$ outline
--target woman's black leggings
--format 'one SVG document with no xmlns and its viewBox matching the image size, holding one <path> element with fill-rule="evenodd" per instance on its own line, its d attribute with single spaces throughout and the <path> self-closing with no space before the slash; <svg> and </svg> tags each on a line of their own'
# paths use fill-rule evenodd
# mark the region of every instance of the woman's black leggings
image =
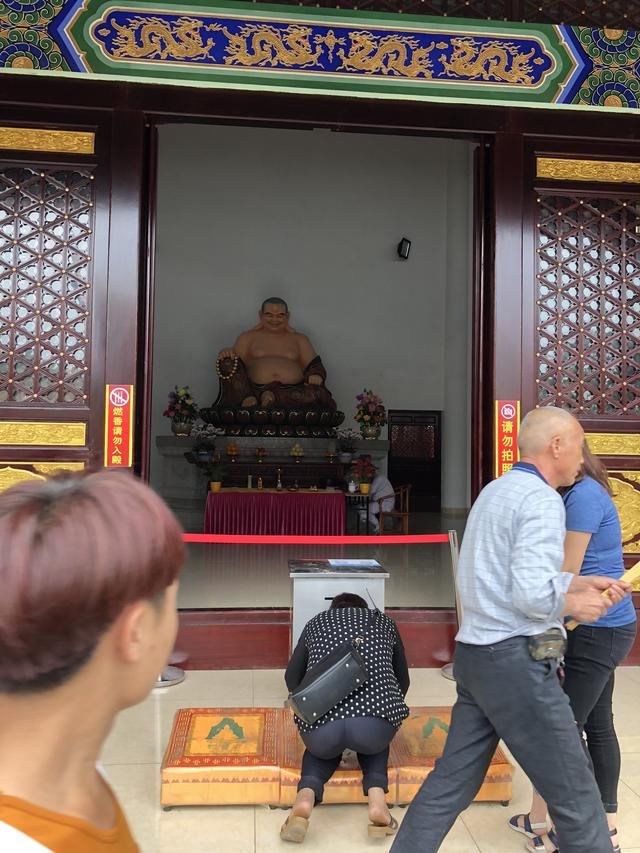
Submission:
<svg viewBox="0 0 640 853">
<path fill-rule="evenodd" d="M 357 753 L 359 763 L 363 773 L 363 790 L 366 797 L 370 787 L 381 787 L 388 793 L 388 773 L 387 769 L 390 743 L 396 732 L 396 728 L 386 720 L 373 717 L 352 717 L 328 722 L 300 735 L 306 747 L 303 757 L 301 776 L 297 789 L 310 788 L 314 791 L 316 804 L 322 802 L 324 786 L 339 766 L 344 749 L 351 749 Z"/>
<path fill-rule="evenodd" d="M 568 633 L 568 645 L 565 660 L 565 672 L 564 689 L 568 696 L 581 734 L 586 735 L 586 745 L 606 813 L 616 813 L 618 808 L 617 793 L 620 771 L 620 749 L 613 721 L 612 699 L 616 668 L 630 652 L 636 636 L 636 622 L 616 628 L 593 627 L 588 625 L 580 625 L 573 631 Z"/>
</svg>

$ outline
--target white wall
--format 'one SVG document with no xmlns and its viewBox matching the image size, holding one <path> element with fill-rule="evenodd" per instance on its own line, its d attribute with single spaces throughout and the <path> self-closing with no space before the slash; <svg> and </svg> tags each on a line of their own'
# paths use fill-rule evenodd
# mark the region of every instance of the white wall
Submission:
<svg viewBox="0 0 640 853">
<path fill-rule="evenodd" d="M 442 464 L 442 508 L 459 509 L 470 506 L 470 422 L 471 418 L 470 399 L 470 361 L 472 282 L 471 238 L 473 223 L 472 191 L 470 185 L 473 153 L 470 146 L 467 150 L 468 167 L 462 171 L 450 158 L 447 164 L 447 192 L 446 205 L 447 228 L 446 329 L 445 350 Z M 467 198 L 467 209 L 461 207 L 460 200 Z M 460 251 L 463 240 L 468 249 Z"/>
<path fill-rule="evenodd" d="M 468 143 L 411 137 L 254 128 L 174 125 L 160 129 L 158 179 L 153 434 L 168 432 L 168 422 L 161 417 L 167 393 L 174 384 L 189 384 L 199 404 L 208 405 L 216 398 L 218 384 L 214 369 L 217 352 L 256 322 L 259 305 L 266 296 L 281 296 L 290 303 L 293 326 L 309 335 L 328 372 L 327 385 L 350 422 L 356 396 L 366 385 L 382 396 L 388 408 L 445 409 L 444 458 L 459 458 L 446 444 L 450 424 L 460 424 L 452 435 L 453 447 L 462 448 L 460 460 L 466 459 L 466 341 L 469 253 L 470 168 Z M 445 506 L 465 506 L 466 466 L 462 463 L 445 476 Z M 403 235 L 413 240 L 409 260 L 398 260 L 395 246 Z M 445 382 L 460 388 L 460 394 L 445 394 Z M 157 458 L 152 460 L 152 482 L 157 482 Z"/>
</svg>

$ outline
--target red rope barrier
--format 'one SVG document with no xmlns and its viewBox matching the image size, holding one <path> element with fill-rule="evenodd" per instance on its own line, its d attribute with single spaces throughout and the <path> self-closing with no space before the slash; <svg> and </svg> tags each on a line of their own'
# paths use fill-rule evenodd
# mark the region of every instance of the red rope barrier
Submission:
<svg viewBox="0 0 640 853">
<path fill-rule="evenodd" d="M 184 533 L 183 540 L 188 543 L 220 544 L 279 545 L 364 545 L 373 544 L 384 545 L 448 543 L 449 539 L 447 534 L 413 535 L 336 536 L 300 536 L 278 535 L 240 535 Z"/>
</svg>

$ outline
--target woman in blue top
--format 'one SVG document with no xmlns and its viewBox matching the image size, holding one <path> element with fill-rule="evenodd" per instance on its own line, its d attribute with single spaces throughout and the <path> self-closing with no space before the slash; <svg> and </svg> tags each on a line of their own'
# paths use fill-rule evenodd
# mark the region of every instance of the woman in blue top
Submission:
<svg viewBox="0 0 640 853">
<path fill-rule="evenodd" d="M 564 687 L 589 754 L 608 820 L 614 853 L 621 853 L 614 820 L 617 810 L 617 791 L 620 772 L 620 749 L 613 722 L 612 699 L 616 667 L 624 660 L 634 644 L 636 633 L 636 615 L 631 596 L 627 596 L 592 625 L 580 625 L 573 631 L 568 632 Z M 566 512 L 566 530 L 564 571 L 589 575 L 603 575 L 618 578 L 624 573 L 621 527 L 606 469 L 599 459 L 593 456 L 585 442 L 582 476 L 563 496 Z M 529 815 L 517 815 L 510 820 L 510 827 L 532 839 L 526 846 L 529 851 L 557 851 L 557 840 L 547 824 L 547 811 L 545 802 L 535 793 Z"/>
</svg>

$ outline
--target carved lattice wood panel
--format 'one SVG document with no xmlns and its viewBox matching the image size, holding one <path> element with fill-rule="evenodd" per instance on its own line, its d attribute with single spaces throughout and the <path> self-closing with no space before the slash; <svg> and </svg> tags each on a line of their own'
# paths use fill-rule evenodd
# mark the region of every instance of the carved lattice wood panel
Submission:
<svg viewBox="0 0 640 853">
<path fill-rule="evenodd" d="M 417 14 L 448 17 L 573 24 L 595 27 L 614 27 L 640 30 L 640 0 L 339 0 L 282 0 L 287 4 L 299 6 L 313 6 Z M 258 0 L 258 2 L 270 2 L 270 0 Z"/>
<path fill-rule="evenodd" d="M 424 424 L 392 424 L 390 428 L 390 437 L 393 455 L 397 457 L 420 458 L 427 460 L 433 459 L 435 455 L 435 426 Z"/>
<path fill-rule="evenodd" d="M 549 194 L 538 197 L 536 296 L 536 377 L 538 403 L 562 406 L 585 416 L 640 416 L 640 234 L 635 233 L 640 221 L 640 201 L 614 198 L 583 198 Z"/>
<path fill-rule="evenodd" d="M 94 214 L 94 181 L 90 169 L 44 168 L 6 165 L 0 168 L 0 404 L 12 406 L 21 404 L 87 406 L 89 402 L 89 352 Z"/>
</svg>

